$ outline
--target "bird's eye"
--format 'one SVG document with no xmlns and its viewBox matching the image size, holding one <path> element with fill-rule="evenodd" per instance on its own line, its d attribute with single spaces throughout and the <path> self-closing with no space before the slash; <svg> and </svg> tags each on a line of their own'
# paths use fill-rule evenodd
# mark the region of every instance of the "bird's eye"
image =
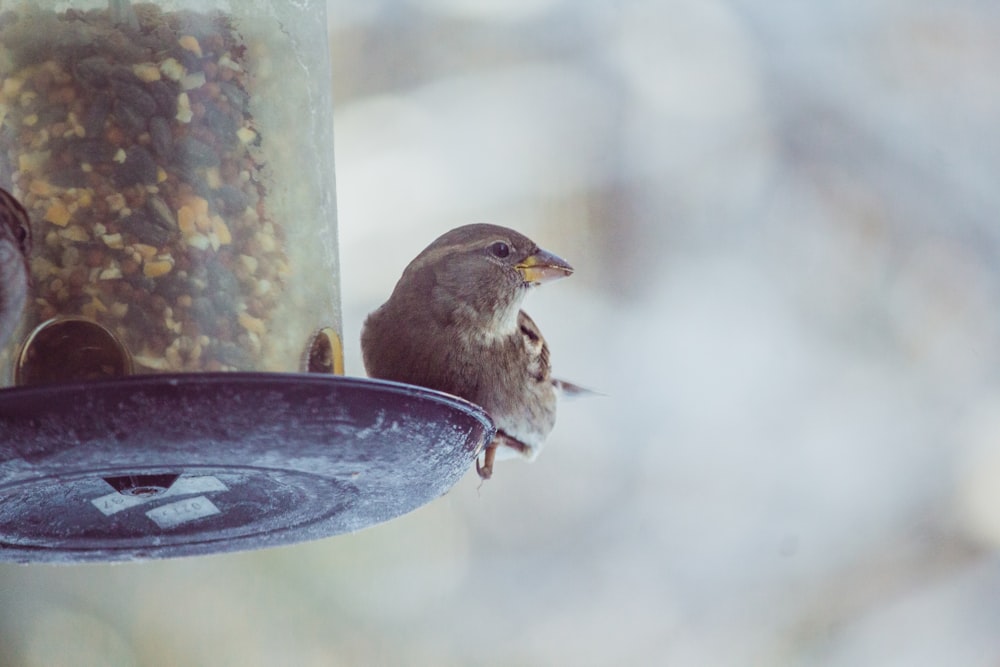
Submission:
<svg viewBox="0 0 1000 667">
<path fill-rule="evenodd" d="M 502 259 L 508 257 L 511 251 L 509 245 L 501 241 L 498 241 L 489 246 L 488 251 L 494 256 Z"/>
</svg>

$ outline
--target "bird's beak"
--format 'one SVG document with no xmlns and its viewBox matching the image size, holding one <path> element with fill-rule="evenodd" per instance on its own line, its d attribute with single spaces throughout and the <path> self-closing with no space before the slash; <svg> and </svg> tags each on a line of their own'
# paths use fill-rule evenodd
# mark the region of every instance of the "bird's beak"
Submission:
<svg viewBox="0 0 1000 667">
<path fill-rule="evenodd" d="M 535 253 L 529 256 L 515 267 L 521 275 L 525 283 L 537 285 L 568 276 L 573 273 L 573 268 L 564 260 L 546 251 L 540 249 Z"/>
</svg>

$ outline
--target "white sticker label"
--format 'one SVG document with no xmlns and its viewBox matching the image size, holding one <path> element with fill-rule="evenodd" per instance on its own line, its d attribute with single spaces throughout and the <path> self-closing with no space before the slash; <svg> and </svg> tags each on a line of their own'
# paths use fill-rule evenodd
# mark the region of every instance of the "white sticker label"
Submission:
<svg viewBox="0 0 1000 667">
<path fill-rule="evenodd" d="M 147 496 L 131 496 L 116 492 L 91 500 L 92 504 L 105 515 L 109 516 L 129 508 L 175 496 L 198 494 L 228 490 L 224 483 L 214 476 L 200 476 L 198 477 L 181 477 L 166 491 L 162 494 Z"/>
<path fill-rule="evenodd" d="M 147 516 L 155 522 L 160 528 L 169 529 L 191 521 L 220 513 L 219 509 L 205 496 L 192 497 L 155 508 L 146 512 Z"/>
<path fill-rule="evenodd" d="M 149 498 L 134 496 L 126 496 L 116 492 L 90 501 L 106 516 L 112 515 L 120 511 L 148 502 Z"/>
</svg>

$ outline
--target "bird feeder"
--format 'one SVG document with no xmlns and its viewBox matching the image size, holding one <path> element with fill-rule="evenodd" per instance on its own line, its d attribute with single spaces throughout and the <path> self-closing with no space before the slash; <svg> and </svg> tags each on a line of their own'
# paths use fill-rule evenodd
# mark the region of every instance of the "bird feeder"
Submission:
<svg viewBox="0 0 1000 667">
<path fill-rule="evenodd" d="M 230 2 L 0 2 L 0 184 L 21 201 L 31 220 L 30 285 L 22 312 L 0 312 L 0 318 L 17 318 L 14 334 L 0 354 L 0 560 L 62 562 L 128 560 L 212 553 L 284 544 L 351 531 L 401 515 L 441 495 L 467 471 L 494 428 L 482 409 L 454 397 L 406 385 L 343 377 L 329 61 L 324 0 Z"/>
</svg>

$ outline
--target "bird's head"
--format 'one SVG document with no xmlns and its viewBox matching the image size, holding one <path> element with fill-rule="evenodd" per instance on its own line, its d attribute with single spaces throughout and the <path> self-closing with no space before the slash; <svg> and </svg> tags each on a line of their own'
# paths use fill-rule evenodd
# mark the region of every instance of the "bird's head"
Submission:
<svg viewBox="0 0 1000 667">
<path fill-rule="evenodd" d="M 23 257 L 26 259 L 30 253 L 31 245 L 31 228 L 29 216 L 18 200 L 5 190 L 0 187 L 0 225 L 4 226 L 19 248 Z"/>
<path fill-rule="evenodd" d="M 528 288 L 571 275 L 573 269 L 566 261 L 540 248 L 527 237 L 509 228 L 486 224 L 473 224 L 456 228 L 439 237 L 411 262 L 404 273 L 399 286 L 410 284 L 428 292 L 425 296 L 432 307 L 449 316 L 477 321 L 485 327 L 507 330 L 515 326 L 517 313 Z"/>
</svg>

